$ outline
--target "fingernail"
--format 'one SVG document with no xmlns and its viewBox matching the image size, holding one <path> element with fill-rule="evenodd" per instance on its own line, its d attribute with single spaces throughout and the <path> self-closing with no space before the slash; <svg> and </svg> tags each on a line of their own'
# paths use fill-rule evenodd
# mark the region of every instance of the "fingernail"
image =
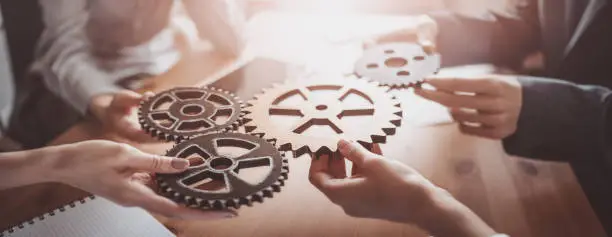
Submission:
<svg viewBox="0 0 612 237">
<path fill-rule="evenodd" d="M 172 159 L 171 164 L 172 167 L 176 169 L 181 170 L 185 169 L 189 166 L 189 162 L 187 160 L 183 159 L 179 159 L 175 158 L 176 159 Z"/>
<path fill-rule="evenodd" d="M 348 153 L 351 149 L 351 142 L 347 141 L 348 140 L 341 139 L 338 144 L 338 148 L 340 152 L 344 154 Z"/>
<path fill-rule="evenodd" d="M 236 214 L 228 213 L 230 214 L 226 214 L 225 217 L 226 218 L 234 218 L 238 216 Z"/>
</svg>

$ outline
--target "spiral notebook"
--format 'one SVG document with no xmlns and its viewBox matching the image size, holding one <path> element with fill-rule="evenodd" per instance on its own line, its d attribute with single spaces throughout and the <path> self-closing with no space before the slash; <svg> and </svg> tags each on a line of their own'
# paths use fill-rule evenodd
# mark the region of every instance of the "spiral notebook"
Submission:
<svg viewBox="0 0 612 237">
<path fill-rule="evenodd" d="M 160 223 L 145 211 L 139 208 L 132 207 L 128 208 L 120 206 L 100 197 L 92 196 L 82 200 L 74 202 L 2 232 L 0 232 L 0 237 L 109 237 L 113 236 L 140 237 L 171 237 L 175 236 Z"/>
</svg>

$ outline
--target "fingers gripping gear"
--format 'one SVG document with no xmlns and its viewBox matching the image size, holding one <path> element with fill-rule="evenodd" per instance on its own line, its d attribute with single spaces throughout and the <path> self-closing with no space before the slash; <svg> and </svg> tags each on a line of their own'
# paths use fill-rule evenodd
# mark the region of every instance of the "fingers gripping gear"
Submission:
<svg viewBox="0 0 612 237">
<path fill-rule="evenodd" d="M 223 90 L 211 88 L 194 88 L 185 87 L 168 90 L 160 93 L 141 103 L 139 111 L 139 122 L 143 130 L 155 137 L 163 140 L 179 142 L 195 136 L 212 132 L 220 132 L 234 129 L 240 125 L 244 113 L 243 108 L 243 104 L 237 97 L 230 93 Z"/>
<path fill-rule="evenodd" d="M 414 43 L 389 43 L 375 46 L 365 51 L 363 55 L 355 64 L 355 72 L 359 77 L 363 77 L 380 82 L 381 85 L 394 88 L 401 87 L 409 87 L 421 84 L 426 76 L 434 74 L 439 70 L 441 62 L 439 54 L 431 51 L 429 47 L 425 47 Z"/>
<path fill-rule="evenodd" d="M 278 192 L 288 177 L 288 164 L 283 154 L 279 153 L 275 146 L 261 138 L 251 135 L 236 133 L 220 133 L 200 136 L 178 144 L 165 155 L 188 159 L 191 163 L 187 171 L 177 174 L 157 174 L 157 178 L 162 194 L 176 201 L 192 207 L 209 208 L 224 208 L 231 207 L 238 208 L 242 205 L 250 205 L 255 201 L 262 202 L 264 197 L 272 197 L 274 192 Z M 248 170 L 254 168 L 264 168 L 265 172 L 261 175 L 255 175 Z"/>
<path fill-rule="evenodd" d="M 333 153 L 337 151 L 337 143 L 340 138 L 367 143 L 378 143 L 385 142 L 387 135 L 392 135 L 401 122 L 402 113 L 400 102 L 375 82 L 357 79 L 323 77 L 320 79 L 312 78 L 307 81 L 277 85 L 265 90 L 263 94 L 257 95 L 254 100 L 248 102 L 245 127 L 247 131 L 265 138 L 276 141 L 281 150 L 293 150 L 296 157 L 308 153 Z M 288 118 L 290 122 L 281 121 Z"/>
</svg>

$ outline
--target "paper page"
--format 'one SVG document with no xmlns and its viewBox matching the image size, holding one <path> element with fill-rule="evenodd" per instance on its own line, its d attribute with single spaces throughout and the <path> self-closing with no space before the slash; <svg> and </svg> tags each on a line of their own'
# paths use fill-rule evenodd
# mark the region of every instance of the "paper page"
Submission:
<svg viewBox="0 0 612 237">
<path fill-rule="evenodd" d="M 54 215 L 46 214 L 43 221 L 36 217 L 33 224 L 24 223 L 24 228 L 15 228 L 13 233 L 3 232 L 0 236 L 21 237 L 36 237 L 40 236 L 51 237 L 81 237 L 85 236 L 90 237 L 125 236 L 138 237 L 171 237 L 175 236 L 152 216 L 142 209 L 133 207 L 129 208 L 120 206 L 100 197 L 96 197 L 93 199 L 87 198 L 85 203 L 76 202 L 74 207 L 67 206 L 63 212 L 58 210 L 54 211 Z"/>
</svg>

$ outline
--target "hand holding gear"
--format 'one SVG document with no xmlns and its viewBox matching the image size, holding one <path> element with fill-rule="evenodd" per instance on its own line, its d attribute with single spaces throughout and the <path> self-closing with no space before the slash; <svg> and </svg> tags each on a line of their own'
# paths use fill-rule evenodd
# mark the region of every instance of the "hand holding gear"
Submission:
<svg viewBox="0 0 612 237">
<path fill-rule="evenodd" d="M 239 208 L 242 204 L 250 205 L 255 201 L 262 202 L 264 197 L 272 197 L 273 192 L 279 192 L 280 188 L 288 177 L 288 166 L 287 161 L 274 145 L 261 138 L 251 135 L 236 133 L 222 133 L 220 134 L 209 134 L 197 137 L 178 144 L 168 152 L 166 156 L 173 156 L 189 160 L 190 166 L 187 171 L 179 174 L 158 174 L 157 179 L 163 194 L 176 201 L 193 207 L 223 209 L 229 207 Z M 268 168 L 262 177 L 252 177 L 245 173 L 249 168 Z"/>
</svg>

